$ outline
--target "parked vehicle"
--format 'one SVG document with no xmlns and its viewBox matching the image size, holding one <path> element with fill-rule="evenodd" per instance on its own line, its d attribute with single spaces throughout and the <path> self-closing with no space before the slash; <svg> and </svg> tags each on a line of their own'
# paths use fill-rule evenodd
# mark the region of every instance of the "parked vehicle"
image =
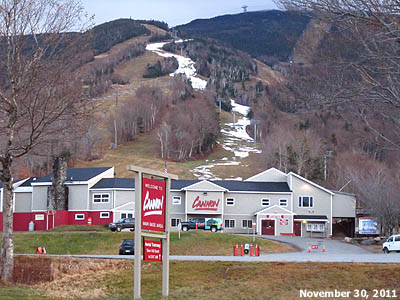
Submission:
<svg viewBox="0 0 400 300">
<path fill-rule="evenodd" d="M 382 246 L 382 250 L 387 254 L 391 252 L 392 251 L 400 251 L 400 234 L 396 235 L 393 235 L 388 238 L 386 242 L 384 242 Z"/>
<path fill-rule="evenodd" d="M 134 255 L 134 244 L 135 246 L 134 240 L 126 239 L 124 240 L 123 240 L 120 246 L 119 251 L 119 255 Z"/>
<path fill-rule="evenodd" d="M 135 218 L 123 218 L 116 222 L 110 223 L 109 223 L 108 227 L 111 231 L 115 232 L 114 231 L 120 232 L 122 229 L 129 228 L 133 231 L 135 230 Z"/>
<path fill-rule="evenodd" d="M 183 231 L 187 231 L 191 229 L 196 229 L 196 225 L 197 223 L 197 228 L 203 230 L 210 230 L 213 232 L 217 232 L 218 230 L 222 230 L 222 219 L 218 218 L 193 218 L 186 221 L 181 222 L 181 227 Z"/>
</svg>

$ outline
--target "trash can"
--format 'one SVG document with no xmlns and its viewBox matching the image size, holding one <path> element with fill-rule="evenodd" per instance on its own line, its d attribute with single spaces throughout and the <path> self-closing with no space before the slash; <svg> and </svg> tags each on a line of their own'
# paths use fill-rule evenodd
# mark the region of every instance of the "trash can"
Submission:
<svg viewBox="0 0 400 300">
<path fill-rule="evenodd" d="M 29 231 L 32 232 L 34 231 L 34 223 L 32 220 L 29 224 Z"/>
</svg>

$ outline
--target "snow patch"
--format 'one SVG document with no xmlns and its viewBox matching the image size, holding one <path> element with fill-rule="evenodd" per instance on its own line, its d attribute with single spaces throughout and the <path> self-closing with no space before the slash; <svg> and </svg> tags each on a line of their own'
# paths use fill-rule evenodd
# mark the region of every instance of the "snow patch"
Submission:
<svg viewBox="0 0 400 300">
<path fill-rule="evenodd" d="M 146 45 L 146 50 L 151 51 L 162 57 L 175 57 L 177 60 L 179 65 L 178 69 L 174 72 L 169 75 L 174 76 L 178 74 L 184 74 L 191 82 L 193 88 L 195 89 L 204 90 L 207 85 L 207 81 L 197 77 L 197 72 L 195 68 L 195 63 L 189 58 L 179 55 L 167 52 L 161 48 L 169 42 L 161 42 L 159 43 L 154 43 Z"/>
</svg>

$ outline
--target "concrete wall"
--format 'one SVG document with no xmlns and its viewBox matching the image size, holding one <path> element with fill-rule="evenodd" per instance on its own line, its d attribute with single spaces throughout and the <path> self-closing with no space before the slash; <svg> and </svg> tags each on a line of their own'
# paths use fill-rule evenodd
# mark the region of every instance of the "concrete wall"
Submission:
<svg viewBox="0 0 400 300">
<path fill-rule="evenodd" d="M 110 210 L 113 208 L 114 200 L 114 192 L 111 190 L 106 190 L 100 191 L 102 190 L 98 190 L 94 191 L 89 191 L 89 208 L 92 210 Z M 95 204 L 94 199 L 94 195 L 96 194 L 108 194 L 109 196 L 109 201 L 108 203 L 104 203 L 100 202 L 101 203 L 96 202 Z"/>
<path fill-rule="evenodd" d="M 170 214 L 185 214 L 185 192 L 171 191 L 171 197 L 170 210 Z M 181 203 L 180 205 L 176 205 L 172 204 L 174 195 L 175 196 L 177 196 L 181 197 Z"/>
<path fill-rule="evenodd" d="M 33 196 L 33 200 L 32 211 L 39 210 L 47 211 L 47 192 L 48 186 L 33 186 L 33 190 L 32 194 Z"/>
<path fill-rule="evenodd" d="M 277 205 L 279 206 L 279 199 L 287 199 L 288 206 L 283 208 L 291 210 L 291 194 L 279 194 L 257 193 L 243 193 L 227 192 L 225 193 L 224 210 L 224 215 L 235 214 L 239 214 L 253 215 L 257 212 L 263 209 Z M 234 206 L 230 206 L 226 205 L 226 198 L 235 198 Z M 270 199 L 270 206 L 262 206 L 262 199 Z"/>
<path fill-rule="evenodd" d="M 224 215 L 223 220 L 223 231 L 226 233 L 242 233 L 246 234 L 249 233 L 249 234 L 253 233 L 253 229 L 251 228 L 245 228 L 241 225 L 243 225 L 243 220 L 252 220 L 253 223 L 257 222 L 256 221 L 256 217 L 253 215 L 235 215 L 232 214 L 228 215 Z M 226 228 L 225 225 L 225 220 L 235 220 L 235 227 L 233 228 Z"/>
<path fill-rule="evenodd" d="M 335 194 L 333 198 L 333 217 L 355 217 L 356 215 L 356 198 L 354 195 L 342 193 L 335 192 Z"/>
<path fill-rule="evenodd" d="M 274 168 L 272 168 L 260 173 L 255 175 L 245 180 L 246 181 L 266 182 L 287 182 L 287 175 Z"/>
<path fill-rule="evenodd" d="M 15 207 L 14 212 L 25 212 L 30 213 L 32 210 L 32 206 L 31 208 L 32 202 L 32 193 L 30 192 L 20 192 L 18 193 L 14 193 L 14 195 Z"/>
<path fill-rule="evenodd" d="M 116 190 L 115 193 L 115 206 L 113 207 L 119 207 L 123 205 L 128 203 L 132 203 L 133 204 L 128 206 L 130 207 L 132 206 L 134 210 L 135 202 L 135 191 L 123 190 Z"/>
<path fill-rule="evenodd" d="M 291 175 L 291 188 L 293 192 L 293 210 L 296 214 L 303 215 L 322 215 L 327 216 L 329 222 L 331 222 L 326 226 L 330 228 L 332 218 L 331 211 L 331 195 L 327 192 L 301 179 Z M 313 196 L 313 207 L 299 207 L 299 196 Z"/>
<path fill-rule="evenodd" d="M 89 193 L 88 185 L 84 184 L 80 185 L 68 185 L 69 192 L 69 196 L 68 200 L 69 202 L 68 209 L 69 211 L 74 210 L 87 210 L 88 208 L 88 201 L 90 201 L 90 199 L 88 199 Z"/>
</svg>

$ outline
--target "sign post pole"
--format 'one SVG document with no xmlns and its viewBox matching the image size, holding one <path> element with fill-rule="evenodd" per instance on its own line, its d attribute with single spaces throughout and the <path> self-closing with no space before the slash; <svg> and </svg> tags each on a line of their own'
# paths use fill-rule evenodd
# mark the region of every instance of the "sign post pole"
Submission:
<svg viewBox="0 0 400 300">
<path fill-rule="evenodd" d="M 141 299 L 141 266 L 142 252 L 141 254 L 142 249 L 141 245 L 142 241 L 141 228 L 141 217 L 142 213 L 141 211 L 142 207 L 141 203 L 142 185 L 142 172 L 138 171 L 135 175 L 135 247 L 134 270 L 134 299 Z"/>
<path fill-rule="evenodd" d="M 163 270 L 162 279 L 162 296 L 167 297 L 169 293 L 169 266 L 170 232 L 169 215 L 170 197 L 171 179 L 178 179 L 178 176 L 154 170 L 132 166 L 127 166 L 127 170 L 135 172 L 135 248 L 134 271 L 134 299 L 141 299 L 141 271 L 142 249 L 142 237 L 147 237 L 161 239 L 163 242 L 149 242 L 146 247 L 146 241 L 144 241 L 145 254 L 149 260 L 159 260 L 160 256 L 155 254 L 161 245 Z M 155 176 L 163 180 L 153 179 Z M 151 230 L 158 233 L 152 233 Z"/>
<path fill-rule="evenodd" d="M 169 244 L 170 239 L 169 220 L 169 214 L 170 194 L 171 182 L 171 178 L 167 178 L 166 192 L 165 213 L 165 229 L 166 237 L 163 241 L 162 249 L 163 253 L 163 259 L 162 264 L 163 262 L 162 287 L 162 296 L 166 298 L 169 294 L 169 250 L 170 242 Z"/>
</svg>

